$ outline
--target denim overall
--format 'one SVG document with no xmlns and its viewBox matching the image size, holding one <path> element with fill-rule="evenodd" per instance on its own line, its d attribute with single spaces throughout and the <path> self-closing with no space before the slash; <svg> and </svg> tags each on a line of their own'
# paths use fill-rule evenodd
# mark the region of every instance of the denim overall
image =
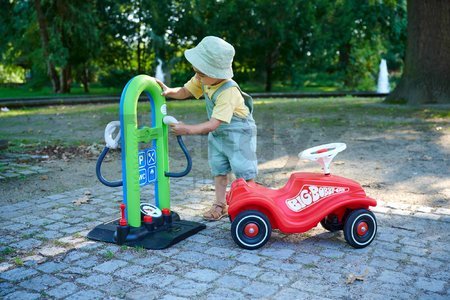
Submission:
<svg viewBox="0 0 450 300">
<path fill-rule="evenodd" d="M 253 109 L 253 100 L 249 95 L 241 91 L 236 82 L 229 80 L 217 89 L 210 99 L 202 87 L 203 93 L 205 98 L 207 114 L 210 120 L 217 97 L 223 91 L 232 87 L 237 87 L 243 96 L 245 105 L 249 108 L 249 115 L 245 118 L 241 118 L 233 115 L 229 124 L 223 122 L 215 131 L 208 133 L 208 158 L 211 170 L 213 176 L 226 175 L 231 171 L 235 174 L 237 178 L 244 178 L 245 180 L 254 179 L 257 174 L 256 141 L 256 126 L 252 115 Z"/>
</svg>

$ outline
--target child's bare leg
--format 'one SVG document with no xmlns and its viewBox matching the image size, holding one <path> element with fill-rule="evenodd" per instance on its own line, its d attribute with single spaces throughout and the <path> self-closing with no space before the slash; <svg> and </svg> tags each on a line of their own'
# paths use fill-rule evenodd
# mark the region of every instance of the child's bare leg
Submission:
<svg viewBox="0 0 450 300">
<path fill-rule="evenodd" d="M 215 184 L 215 189 L 216 203 L 221 204 L 226 204 L 225 196 L 226 194 L 226 190 L 228 183 L 228 179 L 227 175 L 219 175 L 214 178 Z"/>
<path fill-rule="evenodd" d="M 228 178 L 227 175 L 219 175 L 214 178 L 215 188 L 215 193 L 216 199 L 212 206 L 210 210 L 203 215 L 204 219 L 211 221 L 218 220 L 227 215 L 226 202 L 225 195 L 226 197 L 226 190 L 228 182 Z"/>
</svg>

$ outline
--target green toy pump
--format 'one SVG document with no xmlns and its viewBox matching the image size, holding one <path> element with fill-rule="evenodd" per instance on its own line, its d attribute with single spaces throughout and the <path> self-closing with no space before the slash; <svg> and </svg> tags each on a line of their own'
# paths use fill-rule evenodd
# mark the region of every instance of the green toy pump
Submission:
<svg viewBox="0 0 450 300">
<path fill-rule="evenodd" d="M 131 79 L 123 90 L 120 103 L 120 123 L 116 121 L 109 123 L 105 130 L 105 140 L 107 145 L 97 161 L 96 173 L 99 180 L 104 184 L 111 187 L 123 186 L 123 204 L 121 205 L 122 217 L 119 222 L 115 221 L 105 224 L 99 225 L 88 234 L 88 238 L 121 244 L 136 245 L 151 249 L 160 249 L 165 248 L 205 228 L 204 224 L 180 220 L 178 215 L 170 211 L 170 184 L 169 177 L 181 177 L 188 174 L 193 164 L 181 137 L 177 137 L 178 142 L 187 159 L 187 167 L 182 173 L 169 173 L 168 134 L 168 124 L 177 122 L 175 118 L 167 115 L 167 108 L 165 99 L 161 94 L 162 90 L 154 78 L 144 75 L 140 75 Z M 110 148 L 116 149 L 121 139 L 122 157 L 122 181 L 110 182 L 101 176 L 101 165 L 104 158 Z M 144 91 L 149 98 L 151 106 L 151 127 L 145 126 L 138 128 L 137 117 L 137 108 L 139 97 Z M 145 203 L 145 207 L 151 207 L 150 211 L 142 209 L 140 187 L 151 183 L 155 186 L 155 206 Z M 139 144 L 152 142 L 153 148 L 143 150 L 139 150 Z M 179 234 L 175 234 L 172 226 L 180 226 L 176 229 Z M 113 135 L 120 125 L 120 130 L 114 138 Z M 152 219 L 159 216 L 165 217 L 158 220 Z"/>
</svg>

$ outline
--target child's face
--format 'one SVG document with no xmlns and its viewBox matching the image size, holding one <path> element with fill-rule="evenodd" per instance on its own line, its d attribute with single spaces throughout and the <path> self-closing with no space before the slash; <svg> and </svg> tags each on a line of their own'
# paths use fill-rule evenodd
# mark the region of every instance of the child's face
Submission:
<svg viewBox="0 0 450 300">
<path fill-rule="evenodd" d="M 205 74 L 193 67 L 193 69 L 195 73 L 195 77 L 204 85 L 214 85 L 219 83 L 224 80 L 222 79 L 213 78 L 209 77 Z"/>
</svg>

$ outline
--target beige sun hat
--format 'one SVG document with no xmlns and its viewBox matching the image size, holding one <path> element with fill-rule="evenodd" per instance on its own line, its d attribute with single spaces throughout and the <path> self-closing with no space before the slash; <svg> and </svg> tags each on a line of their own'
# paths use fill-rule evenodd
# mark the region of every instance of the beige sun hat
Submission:
<svg viewBox="0 0 450 300">
<path fill-rule="evenodd" d="M 213 36 L 206 36 L 197 46 L 184 52 L 186 59 L 197 69 L 209 77 L 220 79 L 231 79 L 233 76 L 232 63 L 235 52 L 234 47 L 223 39 Z"/>
</svg>

